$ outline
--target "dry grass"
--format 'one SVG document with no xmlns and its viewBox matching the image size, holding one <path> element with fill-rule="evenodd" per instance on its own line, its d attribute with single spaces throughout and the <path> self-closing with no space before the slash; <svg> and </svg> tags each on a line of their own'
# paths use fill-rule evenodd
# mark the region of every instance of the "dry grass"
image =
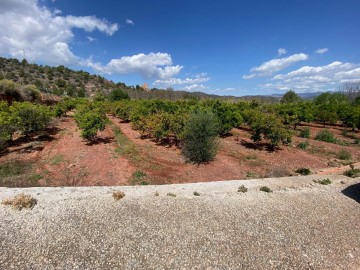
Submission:
<svg viewBox="0 0 360 270">
<path fill-rule="evenodd" d="M 2 204 L 12 206 L 14 210 L 15 209 L 17 210 L 21 210 L 24 208 L 31 209 L 37 204 L 37 200 L 30 195 L 27 195 L 23 193 L 21 193 L 12 198 L 6 199 L 2 201 Z"/>
<path fill-rule="evenodd" d="M 121 191 L 114 191 L 112 195 L 115 200 L 117 201 L 123 198 L 124 196 L 125 198 L 125 193 Z"/>
</svg>

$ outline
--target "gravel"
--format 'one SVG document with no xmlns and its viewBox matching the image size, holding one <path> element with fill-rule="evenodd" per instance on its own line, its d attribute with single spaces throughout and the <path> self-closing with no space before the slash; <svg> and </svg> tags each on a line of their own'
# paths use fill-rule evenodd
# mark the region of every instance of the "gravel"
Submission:
<svg viewBox="0 0 360 270">
<path fill-rule="evenodd" d="M 17 211 L 0 204 L 0 269 L 7 269 L 359 269 L 360 253 L 360 179 L 352 179 L 341 176 L 325 176 L 332 181 L 331 185 L 324 186 L 313 182 L 314 176 L 172 185 L 125 187 L 81 187 L 12 189 L 0 187 L 0 200 L 11 197 L 22 192 L 32 195 L 39 203 L 31 210 Z M 112 196 L 113 191 L 124 191 L 125 197 L 116 202 Z M 261 192 L 259 188 L 265 185 L 273 189 L 272 193 Z M 241 184 L 249 189 L 246 193 L 236 192 Z M 167 196 L 168 192 L 175 193 L 176 197 Z M 193 196 L 195 190 L 201 196 Z"/>
</svg>

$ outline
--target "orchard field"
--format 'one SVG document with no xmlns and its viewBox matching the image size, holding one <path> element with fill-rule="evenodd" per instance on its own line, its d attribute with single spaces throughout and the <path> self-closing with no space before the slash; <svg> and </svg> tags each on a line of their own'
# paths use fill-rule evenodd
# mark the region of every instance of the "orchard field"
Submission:
<svg viewBox="0 0 360 270">
<path fill-rule="evenodd" d="M 337 173 L 347 170 L 353 176 L 358 173 L 356 167 L 360 157 L 360 98 L 351 98 L 343 93 L 325 93 L 310 101 L 304 101 L 292 91 L 287 92 L 279 103 L 267 103 L 259 101 L 228 101 L 213 99 L 188 98 L 176 101 L 158 100 L 131 100 L 126 93 L 119 89 L 111 92 L 109 96 L 97 95 L 93 99 L 77 98 L 65 98 L 53 106 L 41 105 L 36 102 L 0 102 L 0 185 L 13 187 L 26 186 L 74 186 L 97 185 L 140 185 L 274 177 L 320 173 L 325 170 Z"/>
</svg>

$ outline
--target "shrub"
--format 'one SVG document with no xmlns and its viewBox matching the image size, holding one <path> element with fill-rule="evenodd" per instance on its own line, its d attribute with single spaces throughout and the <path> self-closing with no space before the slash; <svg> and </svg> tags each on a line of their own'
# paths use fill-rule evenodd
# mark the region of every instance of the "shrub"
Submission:
<svg viewBox="0 0 360 270">
<path fill-rule="evenodd" d="M 128 94 L 122 90 L 120 89 L 116 89 L 112 91 L 109 95 L 109 100 L 112 101 L 126 100 L 129 100 L 130 98 Z"/>
<path fill-rule="evenodd" d="M 243 185 L 242 185 L 238 188 L 238 192 L 245 193 L 249 190 Z"/>
<path fill-rule="evenodd" d="M 44 129 L 51 119 L 52 114 L 49 107 L 40 105 L 33 104 L 29 102 L 24 102 L 20 103 L 16 101 L 10 108 L 11 120 L 15 127 L 20 130 L 23 134 L 28 135 L 32 132 L 40 131 L 40 130 Z"/>
<path fill-rule="evenodd" d="M 12 133 L 11 117 L 9 112 L 9 108 L 6 102 L 0 101 L 0 152 L 4 151 L 6 148 L 8 143 L 11 139 Z"/>
<path fill-rule="evenodd" d="M 316 136 L 315 139 L 321 141 L 332 143 L 336 143 L 337 141 L 333 134 L 334 133 L 332 133 L 328 130 L 324 130 L 320 131 Z"/>
<path fill-rule="evenodd" d="M 190 114 L 189 119 L 184 128 L 184 146 L 182 150 L 183 154 L 187 161 L 199 164 L 204 162 L 208 162 L 214 159 L 217 152 L 218 145 L 217 140 L 217 136 L 219 128 L 218 120 L 216 116 L 211 111 L 207 110 L 198 110 Z"/>
<path fill-rule="evenodd" d="M 31 209 L 37 204 L 37 200 L 30 195 L 27 195 L 23 193 L 17 195 L 13 198 L 2 201 L 2 204 L 11 206 L 15 209 L 17 210 L 21 210 L 24 208 Z"/>
<path fill-rule="evenodd" d="M 309 142 L 307 141 L 303 142 L 298 143 L 297 147 L 304 150 L 308 148 L 309 144 Z"/>
<path fill-rule="evenodd" d="M 306 127 L 308 128 L 301 129 L 300 133 L 300 137 L 305 138 L 310 138 L 311 134 L 310 132 L 310 128 Z"/>
<path fill-rule="evenodd" d="M 359 177 L 360 175 L 360 169 L 356 169 L 352 168 L 352 169 L 345 171 L 344 174 L 345 176 L 352 177 L 352 178 Z"/>
<path fill-rule="evenodd" d="M 121 191 L 114 191 L 112 195 L 115 200 L 117 201 L 123 198 L 124 196 L 125 198 L 125 193 Z"/>
<path fill-rule="evenodd" d="M 300 168 L 296 170 L 296 173 L 298 173 L 302 175 L 309 175 L 311 174 L 311 170 L 307 168 Z"/>
<path fill-rule="evenodd" d="M 318 180 L 314 180 L 314 182 L 322 185 L 330 185 L 332 183 L 330 179 L 326 178 L 328 179 Z"/>
<path fill-rule="evenodd" d="M 350 160 L 352 157 L 351 153 L 347 150 L 346 149 L 342 149 L 338 152 L 337 156 L 339 159 L 344 160 Z"/>
<path fill-rule="evenodd" d="M 272 191 L 269 187 L 265 186 L 261 186 L 263 187 L 260 187 L 260 191 L 267 192 L 267 193 L 271 193 Z"/>
<path fill-rule="evenodd" d="M 200 193 L 196 191 L 194 191 L 193 194 L 195 196 L 200 196 Z"/>
<path fill-rule="evenodd" d="M 96 136 L 98 131 L 100 131 L 104 130 L 107 122 L 108 121 L 105 112 L 99 108 L 92 108 L 85 105 L 81 106 L 80 106 L 74 116 L 78 126 L 82 131 L 81 132 L 81 136 L 86 139 L 91 140 L 95 139 Z"/>
</svg>

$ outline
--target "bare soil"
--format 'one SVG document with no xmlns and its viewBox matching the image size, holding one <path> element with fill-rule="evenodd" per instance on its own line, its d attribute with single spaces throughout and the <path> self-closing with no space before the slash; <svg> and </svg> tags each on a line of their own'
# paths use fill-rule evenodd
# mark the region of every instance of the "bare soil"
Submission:
<svg viewBox="0 0 360 270">
<path fill-rule="evenodd" d="M 326 127 L 341 141 L 348 144 L 346 146 L 318 141 L 314 140 L 315 134 L 325 128 L 321 125 L 313 124 L 298 127 L 297 133 L 301 128 L 309 127 L 311 131 L 311 139 L 305 139 L 294 135 L 292 144 L 286 146 L 282 146 L 274 151 L 268 149 L 266 144 L 255 145 L 251 140 L 249 130 L 245 127 L 238 129 L 233 129 L 230 136 L 219 139 L 219 151 L 214 161 L 207 164 L 197 165 L 185 162 L 181 154 L 181 150 L 175 146 L 160 145 L 149 139 L 143 139 L 138 132 L 131 128 L 131 123 L 125 123 L 116 117 L 108 116 L 113 125 L 108 125 L 104 131 L 100 132 L 96 141 L 90 143 L 82 139 L 73 118 L 69 116 L 54 121 L 50 127 L 43 133 L 26 139 L 19 137 L 9 148 L 8 152 L 0 156 L 0 164 L 14 160 L 32 164 L 30 174 L 35 177 L 36 182 L 32 185 L 51 186 L 130 185 L 135 183 L 136 173 L 140 173 L 141 183 L 159 184 L 201 182 L 238 179 L 272 177 L 278 177 L 296 175 L 295 170 L 302 167 L 311 169 L 312 173 L 323 173 L 341 174 L 350 162 L 337 159 L 338 152 L 343 148 L 353 155 L 351 162 L 356 162 L 360 160 L 360 147 L 354 144 L 354 140 L 360 137 L 359 133 L 350 131 L 344 137 L 341 132 L 343 128 L 339 126 Z M 138 157 L 134 159 L 128 156 L 122 156 L 116 149 L 122 146 L 117 143 L 113 128 L 118 128 L 134 146 Z M 308 141 L 310 145 L 305 151 L 297 147 L 298 143 Z"/>
</svg>

